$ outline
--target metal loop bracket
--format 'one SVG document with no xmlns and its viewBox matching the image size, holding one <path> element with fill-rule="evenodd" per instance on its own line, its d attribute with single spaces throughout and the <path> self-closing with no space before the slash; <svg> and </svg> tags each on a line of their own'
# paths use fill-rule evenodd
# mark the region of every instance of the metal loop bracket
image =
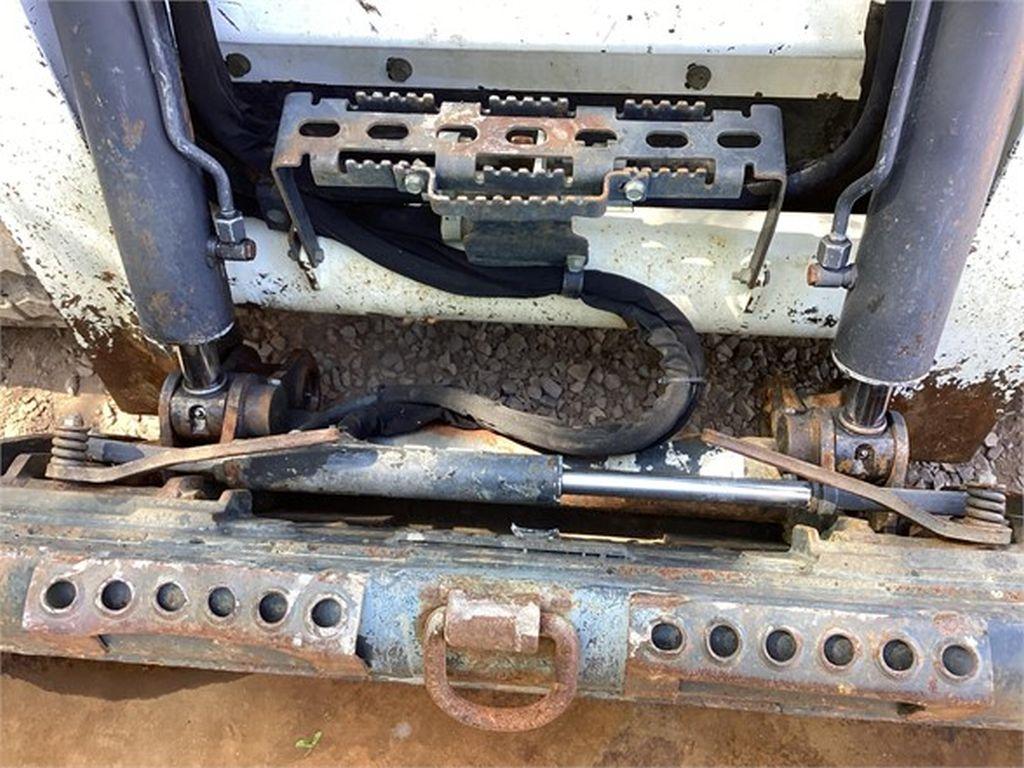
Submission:
<svg viewBox="0 0 1024 768">
<path fill-rule="evenodd" d="M 580 653 L 578 636 L 572 624 L 560 615 L 544 611 L 540 614 L 540 634 L 553 640 L 555 645 L 554 660 L 555 679 L 549 692 L 537 701 L 521 707 L 495 707 L 472 702 L 457 694 L 450 684 L 447 675 L 445 629 L 446 607 L 434 609 L 427 619 L 423 642 L 423 672 L 426 689 L 433 701 L 446 713 L 462 724 L 485 730 L 501 732 L 518 732 L 532 730 L 550 723 L 566 710 L 576 695 Z"/>
</svg>

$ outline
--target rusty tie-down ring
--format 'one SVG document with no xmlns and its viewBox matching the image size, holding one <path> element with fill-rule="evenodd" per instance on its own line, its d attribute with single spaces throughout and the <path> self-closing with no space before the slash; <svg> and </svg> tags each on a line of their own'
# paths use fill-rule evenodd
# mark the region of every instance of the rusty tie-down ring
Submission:
<svg viewBox="0 0 1024 768">
<path fill-rule="evenodd" d="M 572 624 L 560 615 L 544 611 L 540 615 L 540 635 L 548 637 L 555 643 L 554 666 L 555 680 L 550 690 L 540 699 L 528 705 L 517 707 L 495 707 L 472 702 L 458 695 L 448 681 L 446 662 L 446 643 L 444 638 L 445 608 L 441 607 L 432 612 L 426 621 L 423 644 L 423 665 L 425 686 L 432 700 L 446 713 L 462 724 L 485 730 L 503 732 L 518 732 L 532 730 L 550 723 L 566 710 L 576 695 L 580 653 L 578 636 Z"/>
</svg>

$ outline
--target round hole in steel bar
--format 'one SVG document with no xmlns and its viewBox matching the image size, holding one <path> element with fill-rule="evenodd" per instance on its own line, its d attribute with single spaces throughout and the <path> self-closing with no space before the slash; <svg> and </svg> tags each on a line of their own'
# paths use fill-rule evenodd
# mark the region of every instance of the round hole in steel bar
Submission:
<svg viewBox="0 0 1024 768">
<path fill-rule="evenodd" d="M 673 652 L 677 651 L 682 647 L 684 639 L 681 629 L 673 623 L 665 622 L 659 622 L 652 627 L 651 632 L 651 642 L 658 650 L 666 652 Z"/>
<path fill-rule="evenodd" d="M 730 658 L 738 652 L 740 643 L 739 635 L 734 628 L 726 624 L 718 624 L 713 627 L 708 636 L 708 647 L 713 656 L 722 660 Z"/>
<path fill-rule="evenodd" d="M 209 610 L 213 615 L 221 618 L 225 618 L 231 615 L 234 611 L 237 605 L 235 596 L 229 588 L 225 587 L 217 587 L 210 592 L 207 601 Z"/>
<path fill-rule="evenodd" d="M 898 639 L 894 639 L 885 643 L 882 650 L 882 661 L 886 668 L 895 672 L 905 672 L 913 667 L 915 660 L 915 654 L 913 649 L 907 642 Z"/>
<path fill-rule="evenodd" d="M 695 62 L 689 64 L 686 71 L 685 82 L 685 88 L 692 90 L 702 90 L 708 86 L 712 76 L 711 70 L 706 66 Z"/>
<path fill-rule="evenodd" d="M 101 604 L 107 609 L 111 611 L 121 611 L 128 607 L 132 597 L 132 591 L 130 586 L 122 580 L 114 579 L 105 584 L 101 591 L 100 598 Z"/>
<path fill-rule="evenodd" d="M 73 583 L 65 579 L 59 579 L 50 584 L 44 594 L 44 602 L 47 607 L 54 610 L 62 610 L 68 608 L 74 601 L 77 595 L 77 589 Z"/>
<path fill-rule="evenodd" d="M 311 613 L 311 618 L 314 624 L 319 627 L 325 629 L 337 626 L 342 621 L 342 608 L 340 602 L 333 598 L 325 598 L 318 601 L 313 607 Z"/>
<path fill-rule="evenodd" d="M 855 648 L 854 644 L 850 638 L 841 634 L 833 634 L 826 639 L 823 645 L 823 653 L 826 660 L 831 664 L 837 667 L 845 667 L 853 661 L 855 653 Z"/>
<path fill-rule="evenodd" d="M 413 70 L 411 63 L 406 59 L 399 57 L 389 57 L 385 63 L 385 69 L 388 78 L 395 82 L 403 82 L 407 80 L 411 77 Z"/>
<path fill-rule="evenodd" d="M 780 664 L 787 663 L 795 657 L 798 647 L 797 640 L 789 630 L 777 629 L 770 632 L 765 639 L 765 652 L 769 659 Z"/>
<path fill-rule="evenodd" d="M 234 78 L 243 77 L 251 71 L 251 62 L 245 55 L 235 52 L 228 54 L 225 58 L 225 64 L 230 76 Z"/>
<path fill-rule="evenodd" d="M 967 678 L 974 674 L 977 669 L 978 662 L 976 654 L 970 649 L 960 644 L 951 644 L 942 651 L 941 658 L 943 669 L 951 676 L 957 678 Z"/>
<path fill-rule="evenodd" d="M 172 613 L 182 609 L 185 605 L 187 601 L 186 595 L 181 587 L 177 584 L 173 582 L 168 582 L 161 585 L 158 589 L 156 595 L 157 605 L 165 611 Z"/>
<path fill-rule="evenodd" d="M 266 594 L 260 601 L 258 608 L 259 615 L 262 620 L 268 624 L 276 624 L 283 620 L 287 613 L 288 609 L 288 602 L 285 596 L 281 592 L 273 591 Z"/>
</svg>

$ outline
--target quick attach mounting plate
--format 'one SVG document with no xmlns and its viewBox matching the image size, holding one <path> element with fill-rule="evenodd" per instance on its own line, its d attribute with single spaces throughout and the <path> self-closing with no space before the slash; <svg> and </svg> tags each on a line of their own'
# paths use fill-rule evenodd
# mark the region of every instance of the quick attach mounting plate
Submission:
<svg viewBox="0 0 1024 768">
<path fill-rule="evenodd" d="M 748 179 L 775 181 L 775 191 L 750 264 L 755 280 L 774 230 L 784 192 L 786 169 L 781 112 L 775 105 L 753 105 L 747 114 L 737 110 L 707 110 L 703 103 L 628 101 L 619 109 L 609 106 L 571 106 L 567 99 L 491 98 L 485 106 L 477 102 L 437 102 L 432 95 L 357 94 L 355 99 L 318 99 L 304 91 L 286 97 L 273 162 L 273 172 L 310 269 L 324 258 L 294 174 L 307 160 L 313 183 L 323 187 L 395 190 L 426 200 L 437 214 L 458 220 L 467 256 L 474 263 L 493 266 L 561 265 L 574 256 L 581 267 L 589 253 L 585 239 L 571 232 L 573 216 L 601 217 L 609 206 L 635 203 L 739 198 Z"/>
</svg>

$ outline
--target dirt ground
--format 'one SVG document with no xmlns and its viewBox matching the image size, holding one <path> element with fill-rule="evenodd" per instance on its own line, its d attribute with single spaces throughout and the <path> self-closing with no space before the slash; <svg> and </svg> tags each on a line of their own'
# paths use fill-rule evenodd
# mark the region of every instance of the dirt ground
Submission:
<svg viewBox="0 0 1024 768">
<path fill-rule="evenodd" d="M 281 765 L 428 766 L 561 765 L 597 766 L 768 765 L 1020 765 L 1022 748 L 1021 734 L 858 722 L 588 700 L 575 702 L 567 714 L 542 730 L 526 734 L 491 734 L 461 727 L 437 709 L 421 687 L 395 684 L 356 684 L 318 679 L 233 674 L 20 657 L 4 659 L 1 732 L 4 765 Z M 297 740 L 315 741 L 317 731 L 322 735 L 312 749 L 296 747 Z"/>
<path fill-rule="evenodd" d="M 0 765 L 199 765 L 338 764 L 380 766 L 405 765 L 476 765 L 1024 765 L 1024 734 L 797 717 L 682 707 L 663 707 L 594 700 L 578 700 L 564 717 L 538 732 L 518 735 L 488 734 L 461 727 L 437 710 L 421 687 L 129 666 L 57 659 L 4 656 L 0 678 Z M 66 331 L 57 329 L 3 329 L 0 341 L 0 431 L 4 436 L 46 430 L 67 413 L 78 412 L 101 431 L 155 437 L 155 418 L 119 413 Z M 273 348 L 277 335 L 264 342 Z"/>
</svg>

